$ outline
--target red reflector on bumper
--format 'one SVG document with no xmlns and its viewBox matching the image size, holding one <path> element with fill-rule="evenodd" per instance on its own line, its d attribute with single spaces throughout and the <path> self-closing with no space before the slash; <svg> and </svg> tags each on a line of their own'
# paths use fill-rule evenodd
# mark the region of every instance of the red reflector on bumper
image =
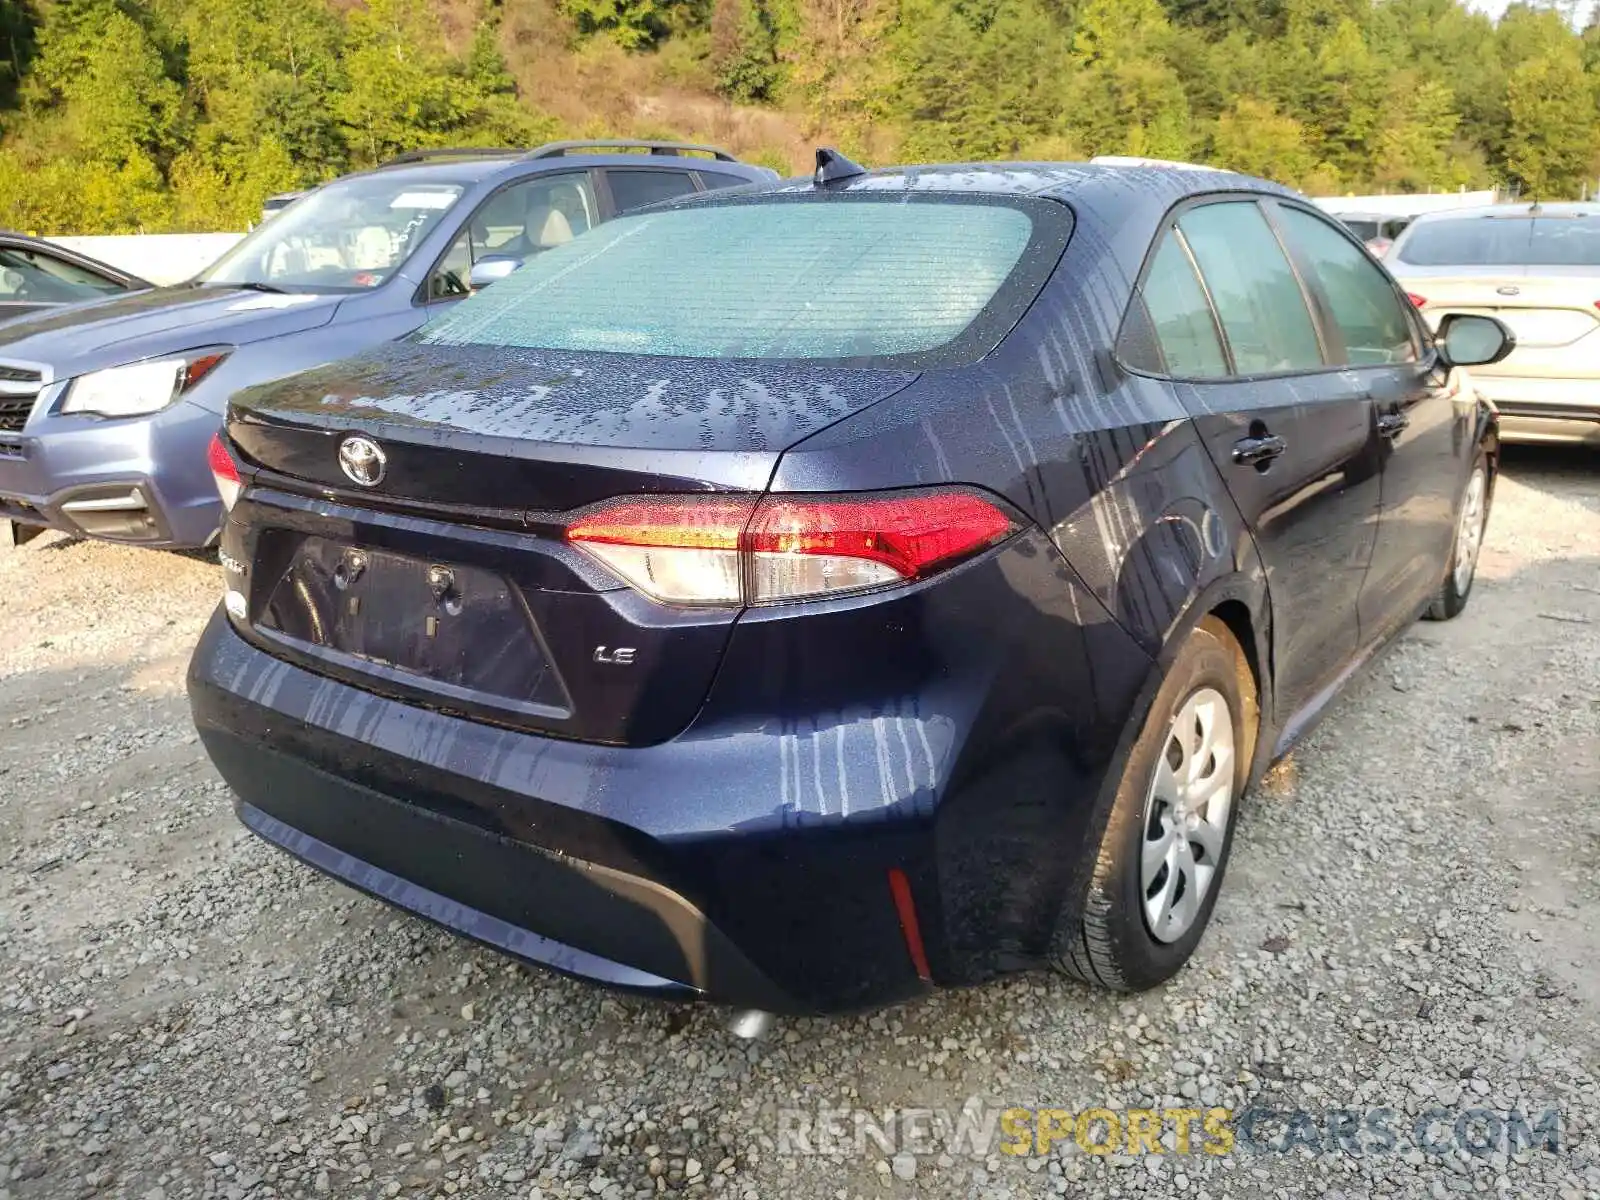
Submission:
<svg viewBox="0 0 1600 1200">
<path fill-rule="evenodd" d="M 913 967 L 921 980 L 932 982 L 932 977 L 920 931 L 918 920 L 908 878 L 901 868 L 889 868 L 888 881 L 903 935 Z"/>
</svg>

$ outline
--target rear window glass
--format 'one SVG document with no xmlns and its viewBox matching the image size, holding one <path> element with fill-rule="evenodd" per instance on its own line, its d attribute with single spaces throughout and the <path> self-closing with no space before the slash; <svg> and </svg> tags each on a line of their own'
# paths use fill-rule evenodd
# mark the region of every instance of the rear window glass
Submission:
<svg viewBox="0 0 1600 1200">
<path fill-rule="evenodd" d="M 1036 295 L 1065 242 L 1068 210 L 1050 201 L 968 201 L 965 197 L 895 198 L 843 197 L 698 205 L 619 218 L 535 258 L 503 281 L 481 292 L 417 335 L 423 342 L 682 357 L 845 360 L 867 365 L 911 365 L 976 358 L 992 348 Z"/>
<path fill-rule="evenodd" d="M 1475 217 L 1416 224 L 1397 252 L 1398 260 L 1418 266 L 1482 266 L 1505 265 L 1600 266 L 1600 217 L 1559 217 L 1529 218 Z"/>
<path fill-rule="evenodd" d="M 634 170 L 612 169 L 607 174 L 617 212 L 627 212 L 660 201 L 691 193 L 697 190 L 689 172 L 664 170 Z"/>
</svg>

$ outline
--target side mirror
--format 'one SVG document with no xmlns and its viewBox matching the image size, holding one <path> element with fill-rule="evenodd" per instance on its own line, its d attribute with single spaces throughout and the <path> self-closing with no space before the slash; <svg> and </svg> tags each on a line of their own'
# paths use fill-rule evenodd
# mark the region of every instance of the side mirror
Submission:
<svg viewBox="0 0 1600 1200">
<path fill-rule="evenodd" d="M 1516 338 L 1509 328 L 1497 318 L 1479 314 L 1452 313 L 1445 316 L 1440 323 L 1435 340 L 1445 365 L 1466 367 L 1489 365 L 1503 360 L 1517 347 Z"/>
<path fill-rule="evenodd" d="M 475 292 L 514 273 L 523 263 L 520 259 L 508 256 L 486 256 L 473 264 L 469 276 L 469 287 Z"/>
</svg>

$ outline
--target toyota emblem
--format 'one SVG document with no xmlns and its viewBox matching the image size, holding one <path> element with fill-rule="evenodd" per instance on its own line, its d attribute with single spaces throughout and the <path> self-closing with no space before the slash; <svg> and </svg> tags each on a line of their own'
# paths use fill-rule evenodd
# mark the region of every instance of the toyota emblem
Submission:
<svg viewBox="0 0 1600 1200">
<path fill-rule="evenodd" d="M 364 487 L 373 487 L 382 481 L 386 472 L 386 455 L 380 446 L 373 440 L 364 436 L 357 435 L 348 437 L 340 444 L 338 455 L 340 465 L 345 475 L 355 483 Z"/>
<path fill-rule="evenodd" d="M 1520 288 L 1513 285 L 1507 285 L 1496 288 L 1498 294 L 1504 296 L 1515 296 L 1520 294 Z"/>
</svg>

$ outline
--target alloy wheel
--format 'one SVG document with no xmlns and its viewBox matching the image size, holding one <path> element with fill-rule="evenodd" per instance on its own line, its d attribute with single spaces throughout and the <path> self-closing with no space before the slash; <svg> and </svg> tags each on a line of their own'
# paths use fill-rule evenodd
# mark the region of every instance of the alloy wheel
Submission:
<svg viewBox="0 0 1600 1200">
<path fill-rule="evenodd" d="M 1454 560 L 1454 585 L 1457 596 L 1465 596 L 1470 589 L 1479 555 L 1485 523 L 1486 509 L 1486 473 L 1481 466 L 1475 469 L 1469 481 L 1463 501 L 1458 527 Z"/>
<path fill-rule="evenodd" d="M 1145 801 L 1141 855 L 1140 881 L 1146 924 L 1152 936 L 1162 943 L 1176 942 L 1194 925 L 1220 865 L 1234 797 L 1235 769 L 1234 721 L 1227 699 L 1214 688 L 1200 688 L 1186 699 L 1169 727 Z"/>
</svg>

